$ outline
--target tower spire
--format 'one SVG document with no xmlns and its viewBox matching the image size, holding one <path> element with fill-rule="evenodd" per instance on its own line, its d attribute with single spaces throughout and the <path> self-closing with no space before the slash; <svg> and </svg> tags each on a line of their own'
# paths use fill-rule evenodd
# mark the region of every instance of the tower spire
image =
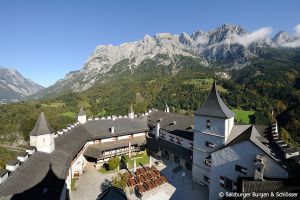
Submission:
<svg viewBox="0 0 300 200">
<path fill-rule="evenodd" d="M 217 80 L 214 80 L 210 93 L 206 101 L 202 106 L 195 111 L 195 114 L 200 115 L 218 117 L 225 118 L 230 119 L 228 118 L 234 117 L 235 114 L 227 107 L 221 98 L 217 90 L 216 81 Z"/>
</svg>

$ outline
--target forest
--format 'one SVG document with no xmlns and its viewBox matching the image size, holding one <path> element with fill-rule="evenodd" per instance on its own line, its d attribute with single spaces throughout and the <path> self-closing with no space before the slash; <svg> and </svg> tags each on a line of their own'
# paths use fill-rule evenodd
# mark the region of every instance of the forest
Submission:
<svg viewBox="0 0 300 200">
<path fill-rule="evenodd" d="M 145 61 L 139 68 L 133 72 L 126 70 L 121 74 L 113 76 L 115 71 L 110 72 L 113 77 L 110 82 L 100 83 L 82 93 L 68 93 L 45 97 L 39 100 L 32 100 L 0 105 L 0 141 L 26 143 L 29 139 L 29 134 L 38 118 L 40 112 L 44 111 L 48 119 L 55 130 L 59 130 L 76 121 L 77 114 L 81 106 L 85 109 L 89 117 L 127 114 L 129 106 L 133 104 L 134 112 L 139 113 L 144 112 L 151 108 L 163 109 L 167 102 L 172 112 L 191 115 L 206 99 L 215 77 L 219 92 L 225 103 L 232 109 L 242 110 L 253 113 L 248 123 L 268 125 L 277 120 L 283 137 L 288 143 L 299 146 L 300 142 L 300 78 L 299 74 L 300 68 L 300 50 L 277 50 L 265 49 L 260 52 L 261 58 L 254 58 L 249 66 L 239 69 L 227 70 L 221 67 L 203 67 L 197 60 L 186 57 L 179 58 L 182 69 L 175 74 L 170 72 L 173 66 L 158 66 L 152 61 Z M 230 78 L 219 77 L 218 72 L 229 74 Z M 116 71 L 116 67 L 125 67 L 120 62 L 118 66 L 111 69 Z M 242 120 L 235 123 L 243 123 Z"/>
</svg>

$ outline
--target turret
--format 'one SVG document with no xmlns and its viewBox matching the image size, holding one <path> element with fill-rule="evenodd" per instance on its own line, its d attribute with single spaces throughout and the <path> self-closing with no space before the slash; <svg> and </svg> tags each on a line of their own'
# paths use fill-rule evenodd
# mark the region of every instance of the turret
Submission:
<svg viewBox="0 0 300 200">
<path fill-rule="evenodd" d="M 41 113 L 38 120 L 33 129 L 30 133 L 30 146 L 35 146 L 38 152 L 39 151 L 49 153 L 50 153 L 55 149 L 54 134 L 55 131 L 54 130 L 50 125 L 43 112 L 41 112 Z"/>
<path fill-rule="evenodd" d="M 81 124 L 82 124 L 86 123 L 87 117 L 86 118 L 86 113 L 82 107 L 81 106 L 79 113 L 77 117 L 78 122 Z"/>
<path fill-rule="evenodd" d="M 132 103 L 130 106 L 128 117 L 132 119 L 134 118 L 134 113 Z"/>
</svg>

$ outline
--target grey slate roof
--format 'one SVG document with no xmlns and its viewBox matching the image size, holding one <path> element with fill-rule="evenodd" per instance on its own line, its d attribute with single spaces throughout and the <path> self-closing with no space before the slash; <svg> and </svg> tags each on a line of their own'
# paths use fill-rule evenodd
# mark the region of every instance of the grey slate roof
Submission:
<svg viewBox="0 0 300 200">
<path fill-rule="evenodd" d="M 192 161 L 193 151 L 180 146 L 160 138 L 156 139 L 154 138 L 148 137 L 146 147 L 150 149 L 150 151 L 157 153 L 160 150 L 167 150 L 170 152 L 174 153 L 174 155 L 176 155 L 190 161 Z"/>
<path fill-rule="evenodd" d="M 34 150 L 36 148 L 33 146 L 26 146 L 25 149 L 28 150 Z"/>
<path fill-rule="evenodd" d="M 6 163 L 6 165 L 14 166 L 14 165 L 18 164 L 19 161 L 16 159 L 11 159 L 13 160 L 8 160 Z"/>
<path fill-rule="evenodd" d="M 234 125 L 231 132 L 229 137 L 226 142 L 225 145 L 221 146 L 213 151 L 212 153 L 216 152 L 221 149 L 240 143 L 247 140 L 250 141 L 263 151 L 272 159 L 275 161 L 281 166 L 286 169 L 286 167 L 283 162 L 284 160 L 282 154 L 276 153 L 276 149 L 274 149 L 271 144 L 267 146 L 263 143 L 269 143 L 269 141 L 263 137 L 261 135 L 257 130 L 255 126 L 256 125 Z M 272 148 L 273 153 L 272 155 L 271 150 Z"/>
<path fill-rule="evenodd" d="M 235 113 L 230 110 L 225 104 L 221 98 L 217 90 L 216 86 L 216 82 L 214 82 L 213 87 L 212 85 L 211 91 L 205 103 L 199 108 L 195 111 L 196 116 L 197 115 L 200 115 L 216 117 L 224 118 L 228 118 L 228 119 L 235 116 Z"/>
<path fill-rule="evenodd" d="M 105 190 L 98 196 L 97 200 L 127 200 L 127 198 L 125 192 L 120 188 L 112 186 L 111 186 Z"/>
<path fill-rule="evenodd" d="M 0 169 L 0 177 L 2 177 L 7 173 L 9 172 L 5 169 Z"/>
<path fill-rule="evenodd" d="M 159 120 L 161 130 L 162 129 L 170 133 L 184 138 L 192 141 L 193 139 L 193 128 L 194 120 L 193 116 L 179 115 L 180 114 L 161 112 L 163 111 L 153 111 L 149 114 L 148 119 L 148 123 L 150 127 L 155 127 Z"/>
<path fill-rule="evenodd" d="M 232 137 L 230 133 L 230 136 L 226 142 L 226 146 L 228 146 L 236 144 L 246 140 L 250 140 L 251 141 L 266 153 L 271 156 L 270 150 L 262 143 L 268 143 L 268 140 L 267 140 L 261 136 L 257 130 L 254 125 L 245 125 L 242 127 L 237 127 L 240 128 L 246 128 L 244 131 L 239 134 L 235 134 L 232 131 L 233 135 Z"/>
<path fill-rule="evenodd" d="M 63 184 L 68 172 L 69 167 L 71 162 L 90 137 L 88 131 L 82 126 L 77 126 L 66 133 L 56 138 L 55 143 L 55 150 L 51 154 L 40 152 L 36 152 L 13 173 L 7 180 L 4 184 L 0 186 L 0 197 L 4 196 L 8 196 L 13 194 L 24 193 L 25 197 L 31 199 L 59 199 L 59 196 L 62 190 Z M 43 191 L 43 188 L 49 188 L 49 194 L 51 190 L 51 195 L 45 196 L 47 197 L 36 195 L 39 194 L 39 189 Z M 45 181 L 45 177 L 49 174 L 49 168 L 51 165 L 51 173 L 54 173 L 49 177 L 47 177 L 47 181 Z M 24 191 L 31 190 L 31 188 L 35 188 L 35 194 L 30 192 L 26 192 Z M 20 196 L 20 199 L 23 199 L 23 196 Z M 36 189 L 37 185 L 40 186 Z M 42 193 L 39 195 L 43 195 Z"/>
<path fill-rule="evenodd" d="M 128 143 L 131 142 L 131 145 L 136 145 L 141 146 L 145 144 L 146 144 L 146 137 L 144 136 L 137 136 L 139 137 L 134 137 L 131 139 L 124 139 L 117 141 L 101 143 L 93 145 L 89 145 L 89 146 L 82 155 L 95 158 L 100 158 L 100 157 L 103 152 L 104 151 L 116 149 L 124 147 L 128 147 Z"/>
<path fill-rule="evenodd" d="M 83 125 L 92 137 L 94 139 L 99 139 L 108 138 L 116 136 L 120 136 L 129 134 L 136 133 L 144 132 L 149 130 L 149 128 L 147 124 L 147 119 L 146 117 L 143 117 L 139 118 L 132 118 L 134 119 L 126 118 L 117 118 L 114 120 L 110 119 L 98 120 L 94 120 L 88 121 Z M 111 133 L 109 129 L 110 129 L 113 125 L 114 127 L 114 133 Z"/>
<path fill-rule="evenodd" d="M 38 120 L 33 129 L 30 133 L 31 136 L 36 136 L 48 134 L 54 133 L 54 130 L 50 125 L 43 112 L 41 112 L 41 113 Z"/>
<path fill-rule="evenodd" d="M 17 155 L 17 157 L 24 157 L 29 154 L 25 151 L 21 151 L 23 152 L 19 152 Z"/>
<path fill-rule="evenodd" d="M 85 116 L 86 114 L 86 113 L 83 108 L 84 107 L 80 107 L 80 110 L 78 116 Z"/>
<path fill-rule="evenodd" d="M 265 193 L 267 192 L 271 192 L 275 193 L 276 192 L 296 192 L 296 191 L 300 192 L 300 186 L 295 185 L 283 179 L 265 179 L 262 181 L 255 180 L 251 177 L 240 177 L 242 178 L 238 178 L 237 185 L 237 191 L 239 192 L 250 193 L 255 192 L 259 193 L 261 192 Z"/>
<path fill-rule="evenodd" d="M 21 199 L 59 199 L 60 194 L 70 166 L 70 164 L 75 157 L 89 140 L 100 139 L 115 136 L 119 136 L 148 130 L 147 121 L 147 117 L 137 118 L 131 119 L 127 118 L 112 120 L 97 120 L 89 121 L 83 125 L 79 125 L 55 139 L 55 150 L 49 154 L 41 152 L 36 152 L 9 177 L 5 183 L 0 186 L 0 197 L 7 196 L 8 200 L 13 195 L 17 195 Z M 36 130 L 40 130 L 40 123 L 47 124 L 43 115 L 39 117 Z M 115 134 L 111 135 L 108 128 L 115 124 Z M 40 192 L 44 188 L 48 188 L 51 195 L 46 195 Z"/>
</svg>

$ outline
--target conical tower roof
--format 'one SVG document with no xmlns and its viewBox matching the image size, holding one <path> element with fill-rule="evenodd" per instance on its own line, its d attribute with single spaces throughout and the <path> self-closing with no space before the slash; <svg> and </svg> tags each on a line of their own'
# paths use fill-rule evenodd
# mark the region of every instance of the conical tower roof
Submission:
<svg viewBox="0 0 300 200">
<path fill-rule="evenodd" d="M 202 106 L 203 107 L 198 108 L 195 112 L 196 115 L 210 116 L 215 117 L 226 118 L 228 119 L 235 116 L 235 113 L 230 110 L 225 104 L 221 98 L 217 90 L 216 83 L 216 81 L 214 81 L 211 91 L 206 101 Z"/>
<path fill-rule="evenodd" d="M 129 113 L 134 113 L 133 109 L 133 105 L 131 104 L 129 109 Z"/>
<path fill-rule="evenodd" d="M 78 116 L 85 116 L 86 114 L 83 108 L 81 106 L 80 109 Z"/>
<path fill-rule="evenodd" d="M 33 129 L 30 133 L 31 136 L 36 136 L 50 134 L 54 132 L 54 130 L 50 125 L 43 112 L 41 112 L 41 113 L 38 120 Z"/>
</svg>

